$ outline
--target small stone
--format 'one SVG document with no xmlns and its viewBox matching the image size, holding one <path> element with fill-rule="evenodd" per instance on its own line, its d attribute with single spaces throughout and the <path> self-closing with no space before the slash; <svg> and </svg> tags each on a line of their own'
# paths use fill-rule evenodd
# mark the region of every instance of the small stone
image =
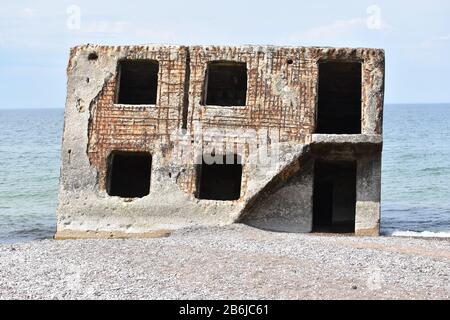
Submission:
<svg viewBox="0 0 450 320">
<path fill-rule="evenodd" d="M 353 285 L 352 288 L 354 290 L 356 290 L 358 287 L 355 285 Z"/>
</svg>

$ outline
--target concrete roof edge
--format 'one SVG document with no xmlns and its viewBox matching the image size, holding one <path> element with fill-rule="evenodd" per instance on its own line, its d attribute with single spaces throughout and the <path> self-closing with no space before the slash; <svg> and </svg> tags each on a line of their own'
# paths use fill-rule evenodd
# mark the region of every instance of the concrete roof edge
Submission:
<svg viewBox="0 0 450 320">
<path fill-rule="evenodd" d="M 257 44 L 231 45 L 190 45 L 168 44 L 158 44 L 154 43 L 142 44 L 109 45 L 99 44 L 92 44 L 89 43 L 77 45 L 71 48 L 72 50 L 95 49 L 117 49 L 122 48 L 145 47 L 162 48 L 160 47 L 173 48 L 222 48 L 256 48 L 279 49 L 283 48 L 288 49 L 305 49 L 328 50 L 332 49 L 337 50 L 359 50 L 366 51 L 371 50 L 378 51 L 384 53 L 385 49 L 381 48 L 353 47 L 343 47 L 321 46 L 301 46 L 285 45 L 287 46 L 279 45 Z"/>
</svg>

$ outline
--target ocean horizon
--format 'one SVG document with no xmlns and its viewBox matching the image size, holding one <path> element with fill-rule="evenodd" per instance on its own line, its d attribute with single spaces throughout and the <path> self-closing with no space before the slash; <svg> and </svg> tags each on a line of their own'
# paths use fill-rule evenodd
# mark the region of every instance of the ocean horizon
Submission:
<svg viewBox="0 0 450 320">
<path fill-rule="evenodd" d="M 383 235 L 434 237 L 450 237 L 450 140 L 450 103 L 428 104 L 386 104 L 384 108 L 382 178 L 382 200 L 381 231 Z M 0 210 L 0 243 L 9 243 L 53 238 L 56 227 L 56 211 L 60 163 L 60 153 L 64 115 L 64 108 L 19 108 L 15 109 L 0 109 Z"/>
</svg>

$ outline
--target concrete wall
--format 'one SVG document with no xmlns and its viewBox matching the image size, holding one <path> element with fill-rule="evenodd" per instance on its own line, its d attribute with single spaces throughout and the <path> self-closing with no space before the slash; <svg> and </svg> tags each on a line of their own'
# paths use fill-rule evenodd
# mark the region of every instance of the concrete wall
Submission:
<svg viewBox="0 0 450 320">
<path fill-rule="evenodd" d="M 381 153 L 376 153 L 371 156 L 365 157 L 359 160 L 357 164 L 357 197 L 356 212 L 355 233 L 358 235 L 376 235 L 379 233 L 380 223 L 381 178 Z"/>
<path fill-rule="evenodd" d="M 278 181 L 274 187 L 270 187 L 263 191 L 254 206 L 239 221 L 258 228 L 275 231 L 290 232 L 311 232 L 313 224 L 313 184 L 314 162 L 312 159 L 299 160 L 297 168 L 288 175 L 290 177 L 285 181 Z"/>
<path fill-rule="evenodd" d="M 63 238 L 68 234 L 81 236 L 88 231 L 134 234 L 194 225 L 228 224 L 252 216 L 261 221 L 257 213 L 276 229 L 303 232 L 310 231 L 311 217 L 311 183 L 310 164 L 304 168 L 301 159 L 307 156 L 315 128 L 317 94 L 318 62 L 325 59 L 362 62 L 362 134 L 351 138 L 354 144 L 381 144 L 384 73 L 384 51 L 375 49 L 350 49 L 256 46 L 231 47 L 137 46 L 110 47 L 88 45 L 72 48 L 68 66 L 68 89 L 65 114 L 58 213 L 57 236 Z M 243 172 L 240 199 L 235 201 L 196 200 L 196 161 L 202 153 L 214 151 L 217 155 L 236 151 L 243 159 Z M 137 199 L 126 199 L 108 196 L 106 192 L 107 157 L 114 150 L 129 151 L 146 151 L 152 154 L 152 178 L 149 196 Z M 223 107 L 202 105 L 207 63 L 218 60 L 246 62 L 248 75 L 247 106 Z M 158 90 L 156 105 L 121 105 L 114 103 L 118 77 L 117 66 L 122 59 L 150 59 L 159 61 Z M 359 199 L 357 212 L 364 211 L 370 218 L 357 220 L 357 224 L 373 230 L 373 220 L 379 220 L 379 215 L 372 205 L 377 198 L 374 192 L 369 201 Z M 264 197 L 273 187 L 273 191 L 288 188 L 289 200 L 280 190 L 273 204 L 263 205 Z M 260 162 L 261 151 L 267 151 L 276 160 L 269 164 Z M 358 169 L 365 178 L 371 166 L 369 161 L 366 167 L 358 165 Z M 371 186 L 379 182 L 374 174 L 365 182 Z M 331 135 L 322 135 L 325 142 L 340 139 Z M 269 206 L 281 208 L 283 212 L 274 210 L 270 219 Z M 301 200 L 295 200 L 296 189 L 302 193 Z M 98 59 L 88 59 L 91 53 L 96 53 Z M 365 199 L 369 193 L 363 192 L 357 195 Z M 293 227 L 287 222 L 292 218 L 295 222 Z M 371 210 L 365 212 L 363 206 L 370 206 Z"/>
</svg>

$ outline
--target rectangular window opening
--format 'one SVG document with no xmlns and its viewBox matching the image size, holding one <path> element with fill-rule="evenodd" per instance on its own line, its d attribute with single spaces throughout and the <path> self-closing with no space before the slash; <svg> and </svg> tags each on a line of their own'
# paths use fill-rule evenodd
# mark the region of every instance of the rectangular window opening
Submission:
<svg viewBox="0 0 450 320">
<path fill-rule="evenodd" d="M 321 62 L 319 65 L 319 82 L 318 97 L 317 124 L 316 133 L 331 134 L 361 134 L 361 88 L 362 84 L 361 67 L 361 63 L 357 62 Z"/>
<path fill-rule="evenodd" d="M 237 155 L 225 155 L 220 158 L 215 157 L 215 159 L 219 159 L 219 161 L 208 165 L 203 157 L 202 164 L 197 166 L 197 193 L 196 197 L 200 199 L 215 200 L 227 201 L 234 200 L 239 200 L 241 191 L 242 170 L 241 157 Z"/>
<path fill-rule="evenodd" d="M 108 158 L 107 179 L 107 193 L 111 196 L 117 196 L 125 198 L 140 198 L 149 194 L 150 188 L 151 171 L 152 159 L 150 153 L 138 152 L 122 152 L 116 151 L 111 153 Z"/>
<path fill-rule="evenodd" d="M 316 161 L 315 165 L 314 180 L 313 205 L 313 232 L 320 232 L 349 233 L 354 233 L 355 229 L 356 195 L 356 161 Z"/>
<path fill-rule="evenodd" d="M 227 61 L 215 61 L 209 63 L 207 71 L 206 82 L 205 103 L 206 105 L 229 106 L 246 106 L 247 84 L 247 68 L 246 63 Z"/>
<path fill-rule="evenodd" d="M 156 104 L 158 83 L 159 62 L 152 60 L 123 60 L 119 62 L 119 78 L 117 96 L 117 103 L 121 104 L 142 105 Z"/>
</svg>

